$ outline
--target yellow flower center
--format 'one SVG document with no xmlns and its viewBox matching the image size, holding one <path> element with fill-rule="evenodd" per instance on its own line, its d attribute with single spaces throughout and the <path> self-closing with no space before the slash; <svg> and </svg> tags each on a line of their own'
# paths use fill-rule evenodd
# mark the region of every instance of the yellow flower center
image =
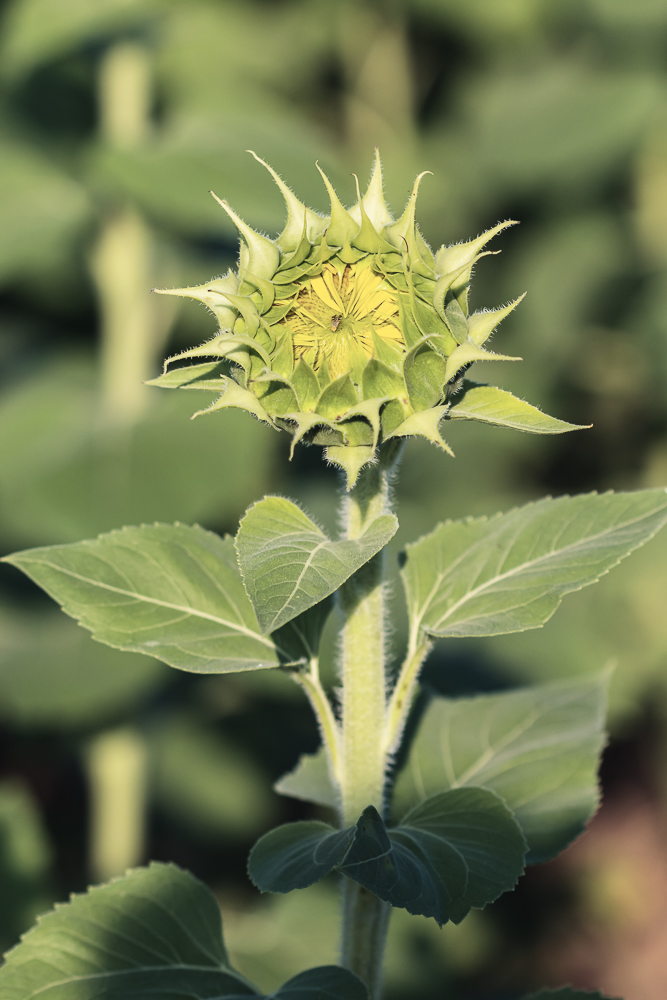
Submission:
<svg viewBox="0 0 667 1000">
<path fill-rule="evenodd" d="M 326 263 L 321 274 L 309 280 L 298 294 L 293 307 L 283 321 L 292 330 L 295 362 L 302 357 L 316 370 L 326 361 L 332 380 L 349 371 L 357 382 L 365 364 L 374 354 L 373 334 L 403 351 L 405 347 L 399 324 L 399 312 L 397 294 L 370 266 L 349 265 L 341 272 L 330 263 Z"/>
</svg>

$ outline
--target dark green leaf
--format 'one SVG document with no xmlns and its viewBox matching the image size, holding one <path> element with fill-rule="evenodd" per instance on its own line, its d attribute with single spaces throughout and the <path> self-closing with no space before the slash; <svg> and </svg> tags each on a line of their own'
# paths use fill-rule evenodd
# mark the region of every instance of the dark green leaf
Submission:
<svg viewBox="0 0 667 1000">
<path fill-rule="evenodd" d="M 267 497 L 252 506 L 241 521 L 236 541 L 242 575 L 263 634 L 272 632 L 332 594 L 355 572 L 375 555 L 390 539 L 398 528 L 397 519 L 391 514 L 381 515 L 372 522 L 361 537 L 354 540 L 332 541 L 291 501 L 278 497 Z"/>
<path fill-rule="evenodd" d="M 250 852 L 248 863 L 248 873 L 254 884 L 263 892 L 290 892 L 295 889 L 305 888 L 322 879 L 341 863 L 354 837 L 355 828 L 337 831 L 329 825 L 318 821 L 306 821 L 282 825 L 270 831 L 258 840 Z"/>
<path fill-rule="evenodd" d="M 37 995 L 53 1000 L 104 1000 L 109 997 L 138 1000 L 146 996 L 209 998 L 256 995 L 255 989 L 231 968 L 222 937 L 222 926 L 218 904 L 208 888 L 177 866 L 153 863 L 147 868 L 134 870 L 107 885 L 97 886 L 47 914 L 7 956 L 5 965 L 0 970 L 0 992 L 4 1000 L 27 1000 Z"/>
<path fill-rule="evenodd" d="M 599 797 L 596 772 L 604 740 L 604 722 L 608 676 L 453 700 L 435 698 L 428 708 L 410 752 L 407 765 L 398 778 L 395 791 L 396 816 L 419 800 L 451 788 L 482 786 L 498 793 L 513 812 L 529 844 L 529 863 L 546 860 L 563 850 L 572 839 L 580 834 L 597 807 Z"/>
<path fill-rule="evenodd" d="M 325 823 L 311 822 L 288 824 L 269 832 L 257 842 L 249 858 L 249 876 L 262 891 L 287 892 L 313 884 L 334 870 L 341 871 L 384 900 L 411 913 L 434 917 L 441 924 L 451 919 L 459 923 L 472 907 L 481 908 L 515 885 L 522 871 L 526 844 L 518 824 L 499 796 L 483 788 L 456 789 L 432 797 L 409 812 L 399 826 L 388 830 L 375 808 L 369 805 L 353 828 L 338 832 Z"/>
<path fill-rule="evenodd" d="M 322 966 L 307 970 L 295 976 L 278 989 L 268 1000 L 368 1000 L 368 992 L 363 982 L 353 973 L 338 966 Z"/>
<path fill-rule="evenodd" d="M 279 659 L 274 643 L 259 634 L 255 615 L 245 593 L 236 563 L 233 541 L 196 527 L 177 525 L 156 525 L 125 528 L 82 543 L 33 549 L 7 557 L 7 561 L 21 569 L 51 595 L 99 641 L 126 650 L 149 654 L 181 669 L 202 673 L 215 673 L 278 666 Z"/>
<path fill-rule="evenodd" d="M 592 583 L 656 533 L 667 520 L 667 493 L 663 488 L 629 493 L 593 494 L 542 500 L 500 516 L 442 523 L 430 534 L 408 546 L 402 574 L 412 627 L 440 637 L 493 635 L 539 627 L 552 616 L 564 595 Z"/>
</svg>

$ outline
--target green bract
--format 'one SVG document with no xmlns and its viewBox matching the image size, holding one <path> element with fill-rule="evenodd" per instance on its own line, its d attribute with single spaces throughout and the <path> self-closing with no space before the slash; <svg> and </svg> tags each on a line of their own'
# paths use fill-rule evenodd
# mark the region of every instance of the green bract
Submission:
<svg viewBox="0 0 667 1000">
<path fill-rule="evenodd" d="M 288 214 L 286 227 L 275 242 L 255 232 L 242 221 L 223 200 L 219 202 L 238 228 L 241 237 L 238 271 L 196 287 L 156 291 L 201 300 L 216 316 L 220 330 L 212 340 L 168 359 L 164 374 L 152 383 L 167 387 L 198 388 L 221 392 L 219 398 L 202 413 L 232 407 L 245 409 L 270 425 L 291 432 L 293 441 L 326 446 L 326 458 L 344 468 L 351 488 L 362 466 L 374 460 L 378 447 L 388 440 L 420 435 L 453 455 L 437 429 L 472 362 L 486 359 L 521 360 L 487 352 L 483 346 L 499 322 L 517 305 L 519 299 L 497 310 L 468 313 L 468 291 L 472 270 L 488 240 L 513 222 L 502 222 L 470 242 L 442 248 L 434 256 L 414 223 L 420 175 L 402 216 L 394 222 L 383 197 L 381 164 L 377 155 L 368 189 L 348 211 L 321 170 L 331 203 L 331 215 L 323 218 L 304 206 L 265 162 L 284 197 Z M 471 412 L 465 419 L 481 419 Z"/>
</svg>

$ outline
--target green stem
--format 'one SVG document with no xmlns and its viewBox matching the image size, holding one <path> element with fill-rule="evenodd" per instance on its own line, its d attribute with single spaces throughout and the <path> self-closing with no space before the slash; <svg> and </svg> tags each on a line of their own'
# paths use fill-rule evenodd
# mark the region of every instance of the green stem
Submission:
<svg viewBox="0 0 667 1000">
<path fill-rule="evenodd" d="M 354 825 L 365 808 L 372 804 L 382 815 L 388 756 L 383 748 L 386 723 L 385 632 L 385 598 L 383 553 L 379 553 L 344 584 L 339 594 L 344 617 L 341 666 L 342 692 L 341 790 L 343 827 Z M 390 908 L 375 896 L 349 880 L 344 878 L 343 919 L 341 964 L 361 977 L 368 986 L 372 1000 L 379 996 L 381 967 Z M 389 510 L 389 460 L 363 469 L 355 486 L 345 500 L 344 519 L 347 538 L 358 538 L 373 519 Z"/>
<path fill-rule="evenodd" d="M 384 577 L 383 554 L 379 553 L 348 580 L 339 591 L 345 621 L 342 632 L 342 819 L 345 826 L 353 825 L 367 805 L 374 805 L 381 814 L 383 807 L 386 758 L 383 749 L 386 706 L 384 594 Z M 379 465 L 363 469 L 356 484 L 346 499 L 344 511 L 346 538 L 353 539 L 360 537 L 370 522 L 388 510 L 388 472 Z"/>
<path fill-rule="evenodd" d="M 383 955 L 391 911 L 390 905 L 386 903 L 351 879 L 343 876 L 342 893 L 343 928 L 342 937 L 343 965 L 356 973 L 366 983 L 371 1000 L 381 995 Z"/>
</svg>

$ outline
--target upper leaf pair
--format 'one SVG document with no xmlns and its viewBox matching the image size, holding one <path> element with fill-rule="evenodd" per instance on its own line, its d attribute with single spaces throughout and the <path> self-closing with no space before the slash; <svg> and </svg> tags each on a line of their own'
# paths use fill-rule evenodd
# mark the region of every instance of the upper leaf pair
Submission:
<svg viewBox="0 0 667 1000">
<path fill-rule="evenodd" d="M 279 629 L 323 600 L 387 543 L 398 527 L 394 515 L 379 516 L 358 540 L 331 542 L 294 503 L 273 496 L 252 507 L 242 522 L 237 540 L 238 554 L 252 604 L 243 585 L 232 538 L 223 539 L 198 527 L 159 525 L 126 528 L 80 543 L 29 550 L 7 558 L 36 581 L 101 641 L 119 648 L 155 656 L 180 669 L 203 673 L 267 668 L 311 656 L 319 638 L 303 630 Z"/>
<path fill-rule="evenodd" d="M 295 634 L 266 636 L 325 599 L 388 542 L 398 526 L 392 514 L 379 517 L 358 540 L 332 542 L 292 502 L 279 498 L 268 498 L 252 507 L 242 522 L 236 542 L 250 602 L 240 579 L 233 542 L 196 527 L 157 525 L 123 529 L 86 542 L 28 550 L 6 558 L 27 573 L 103 643 L 157 657 L 176 667 L 197 672 L 221 672 L 272 667 L 313 654 L 309 649 L 294 650 Z M 495 517 L 443 523 L 429 535 L 408 546 L 402 573 L 413 633 L 423 631 L 432 636 L 490 635 L 538 627 L 551 616 L 564 594 L 590 584 L 654 534 L 667 521 L 667 496 L 663 489 L 637 492 L 548 499 Z"/>
</svg>

